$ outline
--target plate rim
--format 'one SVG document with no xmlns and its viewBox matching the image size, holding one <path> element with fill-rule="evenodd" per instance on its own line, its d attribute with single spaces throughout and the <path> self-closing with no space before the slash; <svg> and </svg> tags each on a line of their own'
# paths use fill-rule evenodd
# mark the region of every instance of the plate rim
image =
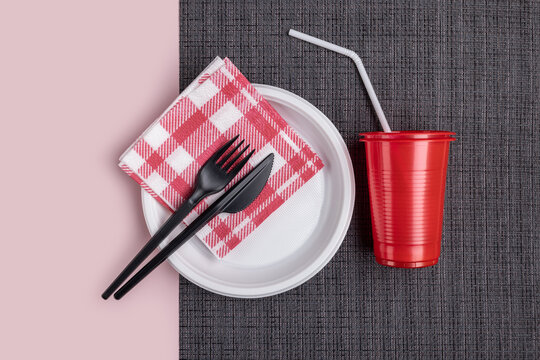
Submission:
<svg viewBox="0 0 540 360">
<path fill-rule="evenodd" d="M 275 93 L 287 96 L 299 102 L 317 115 L 317 117 L 310 117 L 314 123 L 324 130 L 327 135 L 332 135 L 331 144 L 339 148 L 337 153 L 348 173 L 344 180 L 349 186 L 345 190 L 349 200 L 348 207 L 345 201 L 340 211 L 345 212 L 345 218 L 342 217 L 329 241 L 331 243 L 333 239 L 337 238 L 332 248 L 325 247 L 322 253 L 311 263 L 303 269 L 295 276 L 273 284 L 255 287 L 233 287 L 212 282 L 213 287 L 198 279 L 198 275 L 191 272 L 188 265 L 178 263 L 174 260 L 178 258 L 174 253 L 168 260 L 172 267 L 181 275 L 194 284 L 206 290 L 220 295 L 237 298 L 259 298 L 271 296 L 288 291 L 305 283 L 318 273 L 329 263 L 341 246 L 350 226 L 354 209 L 356 191 L 354 172 L 351 157 L 343 138 L 335 126 L 328 117 L 308 101 L 297 95 L 284 89 L 269 85 L 253 83 L 257 91 L 267 93 Z M 156 201 L 141 187 L 141 204 L 146 225 L 150 233 L 152 233 L 149 222 L 149 214 L 145 202 L 149 200 Z M 278 286 L 283 283 L 287 283 L 287 286 Z M 266 94 L 267 97 L 273 94 Z M 160 244 L 160 249 L 164 246 Z"/>
</svg>

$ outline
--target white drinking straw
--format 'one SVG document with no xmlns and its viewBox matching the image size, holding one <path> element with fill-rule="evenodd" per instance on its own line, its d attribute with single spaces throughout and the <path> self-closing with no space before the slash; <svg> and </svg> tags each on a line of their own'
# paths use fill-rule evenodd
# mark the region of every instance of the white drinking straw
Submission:
<svg viewBox="0 0 540 360">
<path fill-rule="evenodd" d="M 350 57 L 356 65 L 365 86 L 379 120 L 384 132 L 391 132 L 391 130 L 369 79 L 360 57 L 353 51 L 328 42 L 292 29 L 289 30 L 289 35 L 302 40 L 327 49 L 341 54 Z"/>
</svg>

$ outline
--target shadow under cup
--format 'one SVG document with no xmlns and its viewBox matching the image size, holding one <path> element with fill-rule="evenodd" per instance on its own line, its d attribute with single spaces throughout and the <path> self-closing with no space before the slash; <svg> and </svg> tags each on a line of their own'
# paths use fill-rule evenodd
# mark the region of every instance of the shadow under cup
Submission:
<svg viewBox="0 0 540 360">
<path fill-rule="evenodd" d="M 393 267 L 408 268 L 417 268 L 435 265 L 438 261 L 440 255 L 445 187 L 449 147 L 450 142 L 456 140 L 452 136 L 456 133 L 444 131 L 398 131 L 389 133 L 381 132 L 360 133 L 360 141 L 366 144 L 366 160 L 371 211 L 375 260 L 380 264 Z"/>
</svg>

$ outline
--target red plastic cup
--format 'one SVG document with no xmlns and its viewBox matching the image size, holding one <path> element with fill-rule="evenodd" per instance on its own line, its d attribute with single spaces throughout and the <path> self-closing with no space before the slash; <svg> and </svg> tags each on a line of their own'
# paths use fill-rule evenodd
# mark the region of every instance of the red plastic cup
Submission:
<svg viewBox="0 0 540 360">
<path fill-rule="evenodd" d="M 360 133 L 360 141 L 365 142 L 366 150 L 367 168 L 373 235 L 374 251 L 377 262 L 383 265 L 402 268 L 417 268 L 431 266 L 437 264 L 440 255 L 445 187 L 449 147 L 450 142 L 455 140 L 453 132 L 441 131 L 398 131 L 389 133 L 379 132 Z"/>
</svg>

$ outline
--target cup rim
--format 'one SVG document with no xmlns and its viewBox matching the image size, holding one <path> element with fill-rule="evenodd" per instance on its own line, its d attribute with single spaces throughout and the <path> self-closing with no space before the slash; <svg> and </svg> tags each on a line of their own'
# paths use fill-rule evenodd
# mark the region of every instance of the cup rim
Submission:
<svg viewBox="0 0 540 360">
<path fill-rule="evenodd" d="M 435 130 L 406 130 L 404 131 L 400 131 L 384 132 L 380 131 L 372 132 L 364 132 L 359 134 L 360 138 L 360 141 L 396 141 L 403 140 L 407 141 L 416 140 L 436 140 L 453 141 L 457 139 L 450 137 L 457 134 L 455 132 Z"/>
</svg>

